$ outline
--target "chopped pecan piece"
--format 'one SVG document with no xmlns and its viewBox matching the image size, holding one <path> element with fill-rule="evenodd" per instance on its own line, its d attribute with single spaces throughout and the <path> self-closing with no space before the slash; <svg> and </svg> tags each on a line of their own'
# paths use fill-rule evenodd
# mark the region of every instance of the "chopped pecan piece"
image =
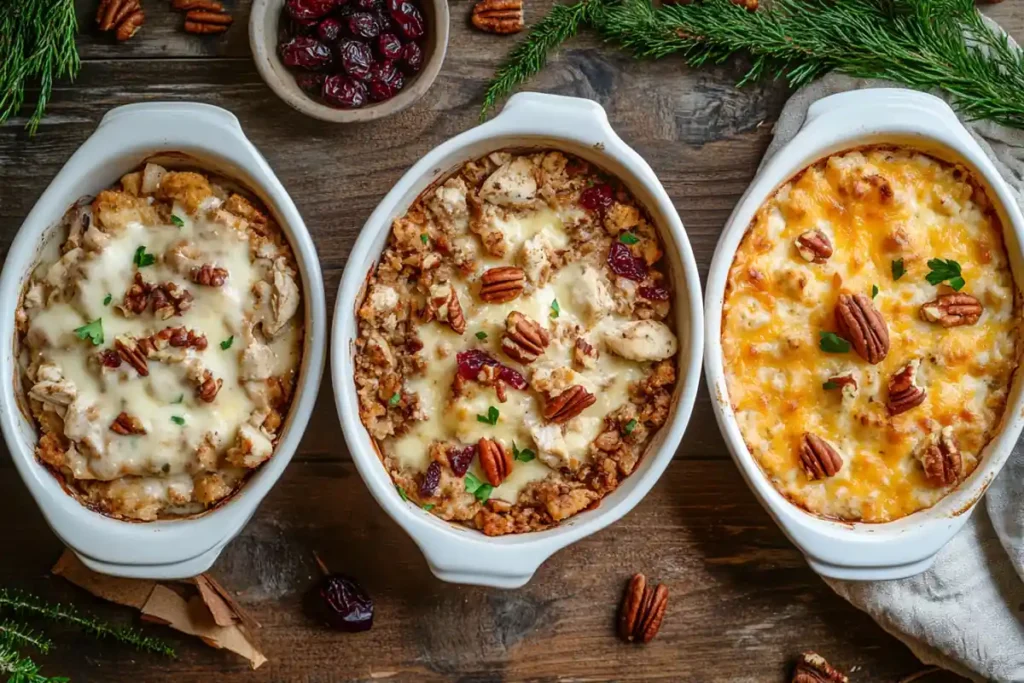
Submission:
<svg viewBox="0 0 1024 683">
<path fill-rule="evenodd" d="M 140 273 L 136 272 L 133 283 L 126 292 L 120 307 L 127 317 L 134 315 L 138 315 L 145 311 L 149 303 L 152 286 L 144 281 Z"/>
<path fill-rule="evenodd" d="M 431 287 L 426 308 L 423 313 L 423 318 L 425 322 L 435 319 L 446 321 L 451 329 L 460 335 L 464 333 L 466 328 L 466 322 L 463 310 L 456 291 L 452 285 L 446 283 Z"/>
<path fill-rule="evenodd" d="M 888 386 L 889 391 L 888 408 L 890 415 L 897 415 L 908 411 L 920 405 L 926 398 L 926 390 L 917 384 L 917 371 L 921 362 L 915 359 L 909 362 L 890 378 Z"/>
<path fill-rule="evenodd" d="M 829 377 L 825 384 L 825 389 L 834 389 L 838 388 L 842 392 L 843 396 L 848 396 L 852 398 L 856 397 L 858 390 L 858 384 L 856 379 L 851 372 L 846 374 Z"/>
<path fill-rule="evenodd" d="M 114 348 L 121 360 L 129 364 L 137 371 L 140 376 L 148 376 L 148 364 L 145 353 L 139 348 L 135 340 L 129 336 L 125 335 L 120 335 L 115 338 L 114 344 Z"/>
<path fill-rule="evenodd" d="M 831 242 L 826 234 L 822 231 L 818 229 L 813 229 L 804 232 L 796 238 L 796 246 L 799 254 L 806 261 L 818 264 L 822 264 L 826 263 L 833 253 L 833 248 Z"/>
<path fill-rule="evenodd" d="M 532 363 L 542 354 L 550 342 L 550 336 L 547 331 L 537 323 L 517 311 L 513 311 L 506 317 L 506 330 L 501 342 L 502 350 L 511 358 L 524 364 Z"/>
<path fill-rule="evenodd" d="M 655 588 L 648 585 L 644 575 L 638 573 L 631 578 L 625 590 L 619 616 L 618 627 L 618 635 L 627 642 L 648 643 L 656 636 L 660 628 L 667 607 L 668 589 L 661 583 Z"/>
<path fill-rule="evenodd" d="M 544 417 L 551 422 L 564 423 L 583 412 L 587 408 L 596 402 L 596 397 L 580 385 L 575 385 L 548 400 L 544 410 Z"/>
<path fill-rule="evenodd" d="M 206 370 L 203 375 L 202 381 L 197 388 L 196 392 L 199 399 L 207 403 L 213 402 L 223 383 L 222 379 L 215 379 L 210 371 Z"/>
<path fill-rule="evenodd" d="M 511 266 L 503 266 L 490 269 L 484 273 L 481 279 L 480 298 L 484 301 L 490 303 L 505 303 L 518 297 L 523 291 L 525 279 L 524 271 L 520 268 Z"/>
<path fill-rule="evenodd" d="M 151 297 L 154 314 L 165 320 L 176 315 L 181 315 L 191 308 L 193 297 L 187 290 L 172 282 L 168 282 L 153 287 Z"/>
<path fill-rule="evenodd" d="M 791 683 L 849 683 L 848 677 L 834 668 L 821 656 L 813 652 L 804 652 L 796 663 L 791 681 Z"/>
<path fill-rule="evenodd" d="M 520 31 L 524 28 L 523 5 L 523 0 L 480 0 L 473 8 L 471 18 L 473 26 L 487 32 L 499 34 L 512 34 Z"/>
<path fill-rule="evenodd" d="M 799 453 L 801 465 L 808 477 L 813 480 L 826 478 L 834 475 L 843 467 L 843 461 L 837 450 L 824 440 L 808 432 L 804 434 Z"/>
<path fill-rule="evenodd" d="M 927 322 L 936 322 L 945 328 L 975 324 L 979 320 L 983 310 L 982 304 L 974 297 L 965 293 L 953 293 L 940 295 L 935 299 L 924 304 L 920 310 L 920 317 Z"/>
<path fill-rule="evenodd" d="M 110 430 L 121 435 L 142 435 L 146 434 L 146 430 L 139 419 L 125 412 L 121 412 L 110 425 Z"/>
<path fill-rule="evenodd" d="M 928 482 L 935 487 L 945 487 L 957 483 L 963 475 L 963 463 L 957 440 L 951 427 L 947 426 L 930 434 L 916 451 L 915 455 L 922 464 Z"/>
<path fill-rule="evenodd" d="M 599 354 L 598 350 L 581 336 L 575 342 L 572 352 L 572 357 L 574 365 L 579 369 L 591 369 L 595 367 Z"/>
<path fill-rule="evenodd" d="M 495 487 L 499 486 L 510 473 L 513 465 L 513 455 L 497 441 L 492 439 L 481 438 L 478 443 L 478 454 L 480 465 L 489 483 Z"/>
<path fill-rule="evenodd" d="M 229 274 L 226 269 L 208 263 L 201 266 L 193 267 L 190 272 L 190 278 L 192 282 L 205 286 L 220 287 L 224 284 Z"/>
<path fill-rule="evenodd" d="M 888 354 L 890 344 L 887 326 L 882 316 L 874 307 L 870 298 L 862 294 L 850 295 L 840 293 L 835 309 L 835 317 L 840 334 L 851 341 L 856 351 L 863 359 L 872 364 L 879 364 Z"/>
</svg>

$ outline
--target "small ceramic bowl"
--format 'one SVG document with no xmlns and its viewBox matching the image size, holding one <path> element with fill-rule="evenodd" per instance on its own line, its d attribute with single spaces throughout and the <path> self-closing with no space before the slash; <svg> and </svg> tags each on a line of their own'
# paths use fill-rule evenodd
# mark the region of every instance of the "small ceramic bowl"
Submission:
<svg viewBox="0 0 1024 683">
<path fill-rule="evenodd" d="M 291 107 L 314 118 L 337 123 L 356 123 L 383 118 L 404 110 L 422 97 L 432 85 L 440 70 L 446 54 L 449 34 L 449 10 L 446 0 L 421 0 L 427 27 L 423 66 L 419 73 L 412 77 L 394 98 L 378 103 L 371 103 L 357 109 L 342 109 L 329 106 L 313 98 L 299 87 L 291 70 L 282 63 L 278 49 L 279 23 L 286 0 L 254 0 L 251 10 L 249 29 L 250 46 L 257 68 L 267 85 Z"/>
</svg>

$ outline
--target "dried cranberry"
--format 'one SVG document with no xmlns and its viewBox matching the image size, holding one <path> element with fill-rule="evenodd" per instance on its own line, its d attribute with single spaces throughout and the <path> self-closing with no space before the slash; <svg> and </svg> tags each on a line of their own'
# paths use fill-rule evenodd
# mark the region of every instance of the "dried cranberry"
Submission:
<svg viewBox="0 0 1024 683">
<path fill-rule="evenodd" d="M 340 37 L 342 30 L 342 24 L 337 18 L 329 17 L 320 22 L 317 27 L 317 35 L 320 40 L 325 43 L 334 43 Z"/>
<path fill-rule="evenodd" d="M 319 23 L 318 19 L 302 20 L 296 19 L 286 15 L 282 15 L 278 32 L 279 43 L 286 42 L 296 35 L 310 35 L 314 34 Z"/>
<path fill-rule="evenodd" d="M 380 32 L 380 26 L 375 15 L 368 12 L 354 12 L 348 19 L 348 26 L 350 34 L 355 38 L 372 39 L 377 37 Z"/>
<path fill-rule="evenodd" d="M 332 628 L 348 632 L 368 631 L 373 625 L 374 606 L 371 597 L 353 578 L 340 574 L 327 574 L 320 581 L 310 595 L 310 605 L 316 615 Z"/>
<path fill-rule="evenodd" d="M 349 109 L 359 108 L 365 104 L 367 99 L 367 90 L 365 84 L 359 81 L 340 74 L 336 74 L 326 78 L 323 84 L 321 94 L 325 102 L 332 106 Z"/>
<path fill-rule="evenodd" d="M 376 12 L 386 11 L 385 3 L 381 0 L 356 0 L 355 5 L 361 9 Z"/>
<path fill-rule="evenodd" d="M 511 387 L 520 390 L 525 390 L 528 386 L 526 379 L 518 372 L 502 364 L 485 352 L 477 349 L 472 349 L 457 353 L 458 372 L 464 379 L 475 380 L 483 366 L 495 366 L 499 368 L 498 377 Z"/>
<path fill-rule="evenodd" d="M 422 497 L 432 497 L 436 492 L 440 482 L 441 469 L 439 462 L 432 461 L 424 474 L 419 486 L 419 492 Z"/>
<path fill-rule="evenodd" d="M 665 301 L 669 299 L 670 293 L 666 288 L 659 286 L 650 286 L 648 287 L 639 287 L 638 292 L 639 296 L 646 299 L 656 301 Z"/>
<path fill-rule="evenodd" d="M 287 0 L 286 7 L 288 13 L 296 19 L 303 20 L 318 19 L 328 14 L 337 4 L 336 0 Z"/>
<path fill-rule="evenodd" d="M 106 349 L 101 354 L 101 362 L 103 366 L 114 369 L 120 367 L 122 360 L 119 354 L 112 349 Z"/>
<path fill-rule="evenodd" d="M 295 74 L 295 81 L 302 90 L 313 93 L 319 93 L 325 80 L 325 75 L 321 73 L 314 73 L 307 72 Z"/>
<path fill-rule="evenodd" d="M 400 61 L 409 73 L 416 73 L 422 68 L 423 62 L 423 52 L 421 48 L 418 44 L 409 42 L 403 46 Z"/>
<path fill-rule="evenodd" d="M 394 62 L 390 60 L 385 60 L 371 66 L 369 89 L 370 99 L 377 102 L 389 99 L 395 95 L 404 86 L 404 80 L 402 75 L 395 66 Z"/>
<path fill-rule="evenodd" d="M 342 69 L 350 76 L 357 79 L 364 80 L 369 79 L 373 58 L 372 51 L 367 44 L 359 41 L 348 39 L 341 42 L 338 52 Z"/>
<path fill-rule="evenodd" d="M 448 457 L 449 465 L 455 475 L 461 477 L 465 475 L 476 453 L 477 446 L 473 445 L 472 446 L 458 447 L 453 446 L 448 448 Z"/>
<path fill-rule="evenodd" d="M 643 260 L 634 256 L 628 247 L 622 243 L 617 241 L 612 243 L 607 259 L 607 263 L 613 272 L 622 277 L 638 282 L 643 281 L 647 275 L 647 266 Z"/>
<path fill-rule="evenodd" d="M 324 68 L 330 65 L 333 59 L 330 49 L 323 43 L 315 39 L 303 36 L 298 36 L 280 46 L 282 60 L 287 66 L 315 70 Z"/>
<path fill-rule="evenodd" d="M 582 192 L 579 201 L 582 207 L 592 212 L 603 213 L 613 204 L 614 196 L 613 188 L 607 184 L 599 184 L 590 187 Z"/>
<path fill-rule="evenodd" d="M 379 54 L 384 58 L 390 60 L 396 60 L 400 58 L 403 53 L 403 46 L 398 37 L 391 33 L 382 33 L 378 38 L 377 46 Z"/>
<path fill-rule="evenodd" d="M 409 0 L 387 0 L 389 14 L 398 26 L 403 36 L 411 41 L 422 37 L 425 32 L 425 23 L 423 15 L 419 8 Z"/>
</svg>

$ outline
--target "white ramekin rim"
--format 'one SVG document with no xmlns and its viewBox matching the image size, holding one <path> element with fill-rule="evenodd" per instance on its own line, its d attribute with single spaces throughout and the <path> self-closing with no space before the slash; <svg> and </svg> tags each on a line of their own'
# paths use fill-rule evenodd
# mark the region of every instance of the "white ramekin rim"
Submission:
<svg viewBox="0 0 1024 683">
<path fill-rule="evenodd" d="M 832 578 L 860 580 L 896 579 L 922 572 L 930 566 L 936 554 L 964 524 L 972 510 L 1011 453 L 1021 430 L 1024 395 L 1019 382 L 1014 382 L 999 434 L 987 445 L 981 463 L 967 480 L 933 507 L 885 524 L 847 523 L 825 519 L 804 511 L 784 497 L 763 473 L 742 437 L 728 396 L 721 341 L 721 321 L 726 284 L 733 257 L 758 208 L 779 187 L 808 165 L 839 151 L 872 144 L 896 144 L 919 148 L 941 157 L 966 163 L 988 184 L 1003 221 L 1007 248 L 1018 284 L 1024 276 L 1024 217 L 1000 173 L 943 100 L 917 91 L 887 88 L 856 90 L 831 96 L 813 103 L 798 134 L 765 163 L 737 205 L 721 235 L 710 268 L 705 297 L 705 371 L 718 424 L 737 466 L 762 504 L 819 573 Z"/>
<path fill-rule="evenodd" d="M 107 112 L 96 130 L 68 160 L 29 213 L 10 247 L 0 279 L 0 336 L 4 341 L 4 361 L 0 365 L 3 405 L 0 409 L 0 426 L 18 472 L 54 532 L 92 568 L 111 574 L 154 579 L 190 577 L 208 568 L 229 540 L 238 534 L 284 470 L 296 450 L 314 406 L 325 362 L 327 323 L 324 288 L 316 248 L 296 207 L 268 164 L 244 134 L 236 117 L 226 110 L 205 104 L 160 102 L 122 106 Z M 138 524 L 117 520 L 86 508 L 64 490 L 56 477 L 34 457 L 35 429 L 21 412 L 15 396 L 15 312 L 23 283 L 38 257 L 39 245 L 69 207 L 82 196 L 95 194 L 148 158 L 166 153 L 179 154 L 237 181 L 254 191 L 278 218 L 295 254 L 302 279 L 306 324 L 303 361 L 296 396 L 275 453 L 229 501 L 198 517 Z"/>
<path fill-rule="evenodd" d="M 446 581 L 512 588 L 525 584 L 543 561 L 556 551 L 615 522 L 635 506 L 653 486 L 675 454 L 689 420 L 699 385 L 703 343 L 703 323 L 700 280 L 694 256 L 678 213 L 649 165 L 614 133 L 601 106 L 589 100 L 523 92 L 512 97 L 501 114 L 489 122 L 456 136 L 428 153 L 401 178 L 368 219 L 348 259 L 336 304 L 333 327 L 332 376 L 337 407 L 347 444 L 359 472 L 378 504 L 410 535 L 423 552 L 433 574 Z M 648 452 L 638 469 L 596 509 L 587 511 L 550 530 L 492 538 L 472 530 L 447 523 L 400 499 L 359 417 L 358 402 L 352 378 L 351 344 L 356 333 L 354 307 L 394 217 L 400 216 L 423 190 L 468 160 L 497 149 L 518 146 L 555 147 L 579 153 L 614 172 L 639 196 L 675 244 L 673 274 L 678 308 L 685 304 L 689 317 L 680 331 L 682 344 L 675 414 L 656 436 L 657 445 Z"/>
</svg>

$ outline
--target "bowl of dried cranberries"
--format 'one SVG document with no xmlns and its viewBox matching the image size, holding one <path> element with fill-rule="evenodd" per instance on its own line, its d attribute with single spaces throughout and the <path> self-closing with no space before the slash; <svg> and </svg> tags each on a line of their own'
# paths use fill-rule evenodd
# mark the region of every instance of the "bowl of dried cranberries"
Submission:
<svg viewBox="0 0 1024 683">
<path fill-rule="evenodd" d="M 449 29 L 449 13 L 446 0 L 254 0 L 250 20 L 250 42 L 257 68 L 268 85 L 290 106 L 317 119 L 335 122 L 358 122 L 381 118 L 405 109 L 425 94 L 437 76 L 446 53 Z"/>
</svg>

